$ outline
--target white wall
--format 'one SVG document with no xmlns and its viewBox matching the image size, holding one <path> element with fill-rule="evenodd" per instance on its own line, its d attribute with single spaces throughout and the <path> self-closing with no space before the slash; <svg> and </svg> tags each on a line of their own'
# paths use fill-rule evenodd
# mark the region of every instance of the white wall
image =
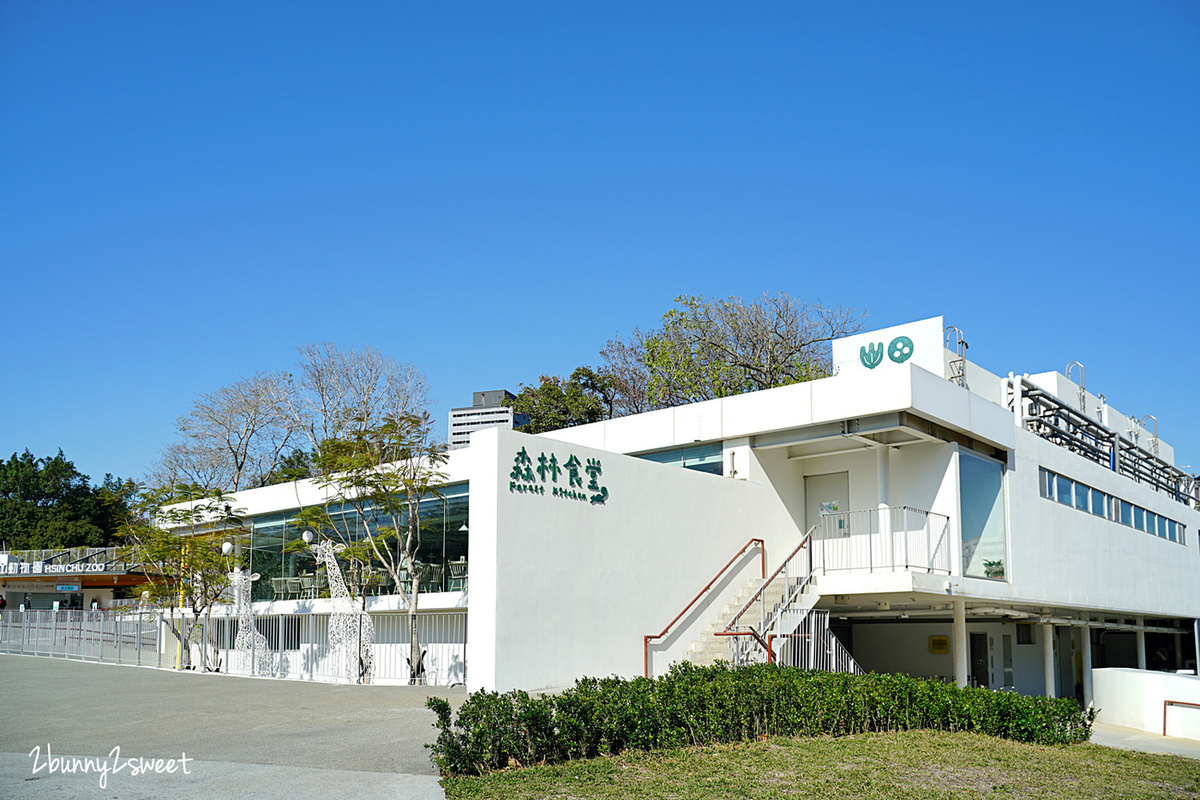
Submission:
<svg viewBox="0 0 1200 800">
<path fill-rule="evenodd" d="M 777 564 L 799 541 L 800 534 L 789 513 L 767 487 L 498 429 L 473 434 L 472 450 L 480 456 L 480 469 L 471 479 L 470 606 L 468 637 L 468 686 L 472 689 L 548 689 L 566 687 L 580 676 L 639 675 L 643 670 L 643 635 L 658 633 L 751 537 L 765 538 L 769 565 Z M 509 478 L 515 454 L 523 447 L 535 461 L 540 453 L 555 453 L 561 465 L 569 457 L 600 459 L 603 471 L 599 481 L 610 493 L 604 505 L 568 499 L 510 491 Z M 675 637 L 653 649 L 656 673 L 682 654 L 749 579 L 762 580 L 757 553 L 741 560 L 737 574 L 720 586 L 715 600 L 684 620 Z"/>
<path fill-rule="evenodd" d="M 1017 430 L 1015 469 L 1009 471 L 1010 517 L 1011 589 L 1013 598 L 1039 600 L 1050 604 L 1181 617 L 1200 617 L 1200 594 L 1195 591 L 1196 572 L 1200 564 L 1200 512 L 1027 432 Z M 1187 543 L 1181 545 L 1040 497 L 1038 479 L 1040 465 L 1187 525 Z"/>
<path fill-rule="evenodd" d="M 1093 670 L 1094 704 L 1098 711 L 1096 720 L 1100 722 L 1162 734 L 1164 721 L 1164 701 L 1169 700 L 1200 704 L 1200 677 L 1169 673 L 1117 668 Z M 1166 712 L 1166 735 L 1200 740 L 1200 708 L 1171 706 Z"/>
</svg>

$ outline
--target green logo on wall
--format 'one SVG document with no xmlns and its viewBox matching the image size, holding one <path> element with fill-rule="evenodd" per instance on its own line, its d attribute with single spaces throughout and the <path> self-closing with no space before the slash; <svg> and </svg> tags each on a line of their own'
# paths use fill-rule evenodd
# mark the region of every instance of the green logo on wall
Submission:
<svg viewBox="0 0 1200 800">
<path fill-rule="evenodd" d="M 887 353 L 890 360 L 895 363 L 902 363 L 906 361 L 914 354 L 914 344 L 908 336 L 898 336 L 892 340 L 887 349 Z M 860 347 L 860 362 L 868 369 L 873 369 L 882 362 L 884 351 L 883 342 L 871 343 L 864 347 Z"/>
<path fill-rule="evenodd" d="M 881 363 L 884 351 L 882 342 L 876 344 L 871 342 L 868 347 L 860 347 L 860 361 L 867 369 L 873 369 Z"/>
<path fill-rule="evenodd" d="M 561 465 L 555 454 L 540 453 L 535 463 L 523 446 L 515 455 L 509 485 L 510 493 L 519 493 L 544 495 L 549 481 L 552 496 L 571 500 L 586 501 L 592 504 L 604 504 L 610 495 L 608 489 L 598 483 L 598 477 L 603 473 L 600 459 L 588 458 L 585 466 L 573 453 Z M 566 486 L 559 485 L 559 475 L 565 476 Z M 585 487 L 582 471 L 589 479 Z"/>
<path fill-rule="evenodd" d="M 902 363 L 910 358 L 914 351 L 914 346 L 912 340 L 906 336 L 899 336 L 892 340 L 888 349 L 888 355 L 891 360 L 896 363 Z"/>
</svg>

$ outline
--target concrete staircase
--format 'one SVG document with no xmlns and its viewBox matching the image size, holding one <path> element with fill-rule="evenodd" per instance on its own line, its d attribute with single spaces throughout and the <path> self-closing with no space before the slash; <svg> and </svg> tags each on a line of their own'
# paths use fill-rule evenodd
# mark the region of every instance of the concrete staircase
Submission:
<svg viewBox="0 0 1200 800">
<path fill-rule="evenodd" d="M 752 579 L 714 620 L 707 630 L 691 645 L 684 658 L 691 663 L 703 666 L 710 665 L 719 660 L 730 660 L 732 643 L 737 637 L 722 637 L 715 634 L 725 630 L 736 615 L 763 585 L 762 579 Z M 790 631 L 795 629 L 820 598 L 809 586 L 805 588 L 791 609 L 781 616 L 780 630 Z M 782 604 L 786 587 L 782 581 L 776 581 L 765 588 L 763 597 L 769 617 Z M 757 629 L 759 622 L 758 604 L 743 617 L 742 625 L 749 624 Z"/>
</svg>

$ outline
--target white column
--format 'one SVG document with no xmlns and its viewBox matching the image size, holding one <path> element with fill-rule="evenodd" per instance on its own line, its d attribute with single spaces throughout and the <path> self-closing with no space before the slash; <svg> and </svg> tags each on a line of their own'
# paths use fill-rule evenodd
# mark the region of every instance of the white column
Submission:
<svg viewBox="0 0 1200 800">
<path fill-rule="evenodd" d="M 889 447 L 881 446 L 875 449 L 876 455 L 878 494 L 877 512 L 878 516 L 878 529 L 883 551 L 880 555 L 888 558 L 888 567 L 894 568 L 897 563 L 892 532 L 890 512 L 890 458 Z"/>
<path fill-rule="evenodd" d="M 1054 656 L 1054 626 L 1048 622 L 1044 622 L 1039 625 L 1043 642 L 1043 661 L 1045 688 L 1045 695 L 1050 698 L 1056 697 L 1056 674 Z"/>
<path fill-rule="evenodd" d="M 953 603 L 952 648 L 953 653 L 956 685 L 961 688 L 966 687 L 968 683 L 968 669 L 969 663 L 968 644 L 965 620 L 965 600 L 961 598 L 954 598 Z"/>
<path fill-rule="evenodd" d="M 1143 670 L 1147 669 L 1145 639 L 1145 634 L 1144 630 L 1140 629 L 1136 631 L 1137 669 Z M 1139 616 L 1135 618 L 1138 626 L 1143 626 L 1145 621 L 1144 617 Z"/>
<path fill-rule="evenodd" d="M 1091 705 L 1093 698 L 1092 669 L 1091 629 L 1085 626 L 1082 630 L 1083 635 L 1082 642 L 1083 695 L 1084 707 Z"/>
</svg>

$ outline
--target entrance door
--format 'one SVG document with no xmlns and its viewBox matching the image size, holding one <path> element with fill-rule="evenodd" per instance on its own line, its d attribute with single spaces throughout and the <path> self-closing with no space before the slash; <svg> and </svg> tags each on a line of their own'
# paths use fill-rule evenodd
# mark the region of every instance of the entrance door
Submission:
<svg viewBox="0 0 1200 800">
<path fill-rule="evenodd" d="M 847 535 L 849 532 L 843 517 L 832 516 L 849 510 L 849 484 L 848 471 L 818 475 L 806 476 L 804 480 L 806 507 L 806 530 L 817 524 L 816 538 L 823 539 Z"/>
<path fill-rule="evenodd" d="M 988 635 L 984 633 L 970 633 L 970 661 L 971 667 L 970 676 L 972 685 L 990 689 L 988 642 Z"/>
</svg>

